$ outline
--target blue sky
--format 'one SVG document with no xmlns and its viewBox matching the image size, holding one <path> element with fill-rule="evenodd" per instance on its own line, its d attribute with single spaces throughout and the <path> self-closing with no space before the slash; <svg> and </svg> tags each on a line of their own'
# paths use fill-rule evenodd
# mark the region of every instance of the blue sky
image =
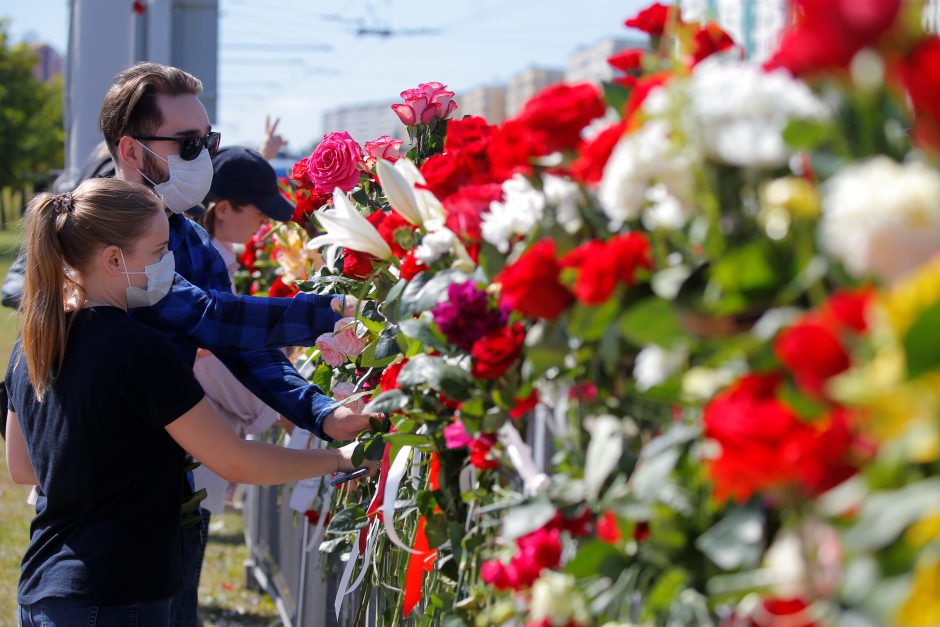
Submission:
<svg viewBox="0 0 940 627">
<path fill-rule="evenodd" d="M 220 0 L 220 105 L 216 124 L 225 133 L 226 143 L 256 143 L 261 137 L 266 112 L 282 117 L 280 130 L 296 150 L 308 145 L 326 129 L 320 129 L 323 111 L 343 104 L 396 98 L 398 93 L 421 82 L 440 81 L 457 91 L 488 83 L 502 82 L 519 70 L 532 65 L 562 67 L 569 52 L 605 37 L 628 34 L 622 21 L 653 0 L 447 0 L 435 3 L 424 0 L 345 0 L 341 2 L 317 2 L 301 0 Z M 65 50 L 68 0 L 4 1 L 0 15 L 10 18 L 13 39 L 47 41 L 60 50 Z M 359 25 L 371 29 L 435 29 L 433 35 L 380 38 L 355 35 Z M 314 43 L 333 46 L 330 52 L 314 52 L 302 47 Z M 240 48 L 243 43 L 264 43 L 265 50 Z"/>
</svg>

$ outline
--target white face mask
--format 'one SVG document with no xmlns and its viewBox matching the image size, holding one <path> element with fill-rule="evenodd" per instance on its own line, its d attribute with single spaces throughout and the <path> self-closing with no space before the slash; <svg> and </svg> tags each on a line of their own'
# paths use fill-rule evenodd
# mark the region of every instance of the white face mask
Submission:
<svg viewBox="0 0 940 627">
<path fill-rule="evenodd" d="M 157 303 L 169 293 L 175 276 L 175 261 L 173 251 L 168 251 L 158 262 L 146 266 L 142 272 L 130 272 L 126 270 L 127 266 L 124 260 L 125 273 L 129 284 L 126 290 L 127 304 L 128 308 L 151 306 Z M 147 288 L 142 288 L 131 285 L 129 275 L 142 275 L 147 275 Z M 124 259 L 123 253 L 121 249 L 122 262 Z"/>
<path fill-rule="evenodd" d="M 178 155 L 171 155 L 168 159 L 160 156 L 142 143 L 138 141 L 141 146 L 156 157 L 168 163 L 169 175 L 168 180 L 162 183 L 155 183 L 140 170 L 137 171 L 153 186 L 153 190 L 161 197 L 166 207 L 175 214 L 179 214 L 199 204 L 203 201 L 210 190 L 213 176 L 213 168 L 208 149 L 203 149 L 196 158 L 190 161 L 185 161 Z"/>
</svg>

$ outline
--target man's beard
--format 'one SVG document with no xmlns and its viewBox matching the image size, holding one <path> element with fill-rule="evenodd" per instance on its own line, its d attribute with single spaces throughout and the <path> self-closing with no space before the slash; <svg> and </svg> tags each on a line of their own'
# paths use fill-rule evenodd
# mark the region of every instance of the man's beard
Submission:
<svg viewBox="0 0 940 627">
<path fill-rule="evenodd" d="M 145 178 L 143 183 L 149 187 L 153 188 L 153 186 L 169 180 L 169 173 L 168 168 L 164 170 L 156 158 L 146 150 L 143 154 L 143 164 L 141 171 Z"/>
</svg>

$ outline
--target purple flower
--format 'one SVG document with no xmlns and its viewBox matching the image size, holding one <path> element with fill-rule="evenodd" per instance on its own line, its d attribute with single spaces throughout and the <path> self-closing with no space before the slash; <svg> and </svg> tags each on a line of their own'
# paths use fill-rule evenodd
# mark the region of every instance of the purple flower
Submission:
<svg viewBox="0 0 940 627">
<path fill-rule="evenodd" d="M 508 310 L 491 308 L 486 292 L 476 287 L 475 282 L 469 281 L 464 283 L 453 283 L 448 288 L 448 300 L 437 305 L 432 312 L 437 326 L 446 337 L 449 343 L 453 344 L 468 352 L 472 349 L 474 342 L 488 333 L 505 325 L 508 319 Z"/>
</svg>

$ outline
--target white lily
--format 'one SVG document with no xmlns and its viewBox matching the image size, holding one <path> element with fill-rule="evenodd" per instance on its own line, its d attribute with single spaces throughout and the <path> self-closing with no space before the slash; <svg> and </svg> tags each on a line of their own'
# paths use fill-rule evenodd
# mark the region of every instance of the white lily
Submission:
<svg viewBox="0 0 940 627">
<path fill-rule="evenodd" d="M 329 244 L 335 244 L 361 252 L 368 253 L 383 260 L 387 260 L 393 257 L 391 249 L 378 232 L 358 211 L 341 189 L 335 188 L 333 195 L 334 204 L 332 208 L 319 211 L 315 214 L 326 233 L 312 239 L 306 246 L 311 249 L 316 249 Z"/>
<path fill-rule="evenodd" d="M 418 186 L 425 185 L 426 181 L 413 162 L 408 159 L 402 158 L 395 162 L 394 166 L 380 160 L 377 165 L 377 171 L 384 190 L 393 208 L 397 211 L 407 220 L 420 227 L 430 220 L 437 219 L 442 220 L 446 218 L 446 211 L 440 201 L 429 191 Z M 387 180 L 391 181 L 389 185 L 385 185 Z"/>
<path fill-rule="evenodd" d="M 388 161 L 381 159 L 376 163 L 376 170 L 384 192 L 391 205 L 392 209 L 396 211 L 409 222 L 416 226 L 421 226 L 424 221 L 419 211 L 416 200 L 413 185 Z M 405 159 L 400 161 L 409 161 Z"/>
</svg>

